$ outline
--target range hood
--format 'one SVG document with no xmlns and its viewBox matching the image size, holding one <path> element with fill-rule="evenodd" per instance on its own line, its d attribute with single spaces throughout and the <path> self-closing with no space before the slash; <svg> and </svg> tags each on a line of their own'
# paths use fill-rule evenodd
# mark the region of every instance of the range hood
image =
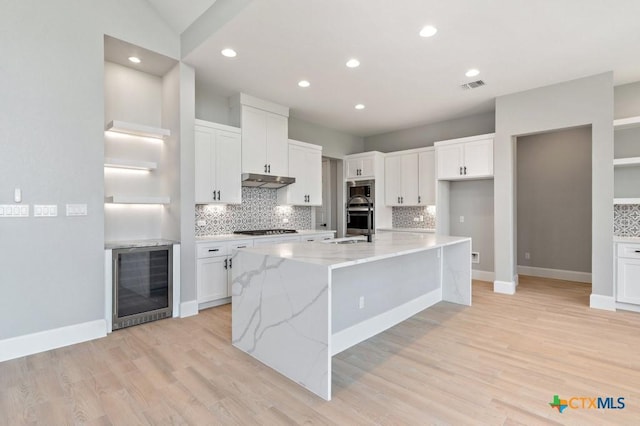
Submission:
<svg viewBox="0 0 640 426">
<path fill-rule="evenodd" d="M 290 184 L 295 183 L 295 178 L 289 177 L 283 177 L 279 176 L 267 175 L 248 173 L 243 173 L 241 178 L 242 182 L 242 186 L 249 187 L 256 187 L 276 189 L 286 186 Z"/>
</svg>

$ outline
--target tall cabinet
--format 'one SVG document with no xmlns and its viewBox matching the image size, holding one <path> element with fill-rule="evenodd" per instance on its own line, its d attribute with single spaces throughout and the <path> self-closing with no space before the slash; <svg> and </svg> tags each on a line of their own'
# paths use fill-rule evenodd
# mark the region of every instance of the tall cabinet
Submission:
<svg viewBox="0 0 640 426">
<path fill-rule="evenodd" d="M 385 159 L 385 202 L 387 206 L 426 206 L 435 204 L 435 158 L 434 147 L 388 153 Z"/>
</svg>

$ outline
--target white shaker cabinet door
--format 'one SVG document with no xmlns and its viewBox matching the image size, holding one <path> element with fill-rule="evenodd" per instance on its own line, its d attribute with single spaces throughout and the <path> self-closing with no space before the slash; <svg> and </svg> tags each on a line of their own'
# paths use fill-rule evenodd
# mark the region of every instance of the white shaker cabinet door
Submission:
<svg viewBox="0 0 640 426">
<path fill-rule="evenodd" d="M 290 176 L 288 168 L 288 117 L 266 112 L 266 154 L 267 174 L 277 176 Z"/>
<path fill-rule="evenodd" d="M 240 134 L 229 132 L 218 131 L 216 137 L 216 156 L 214 161 L 216 173 L 216 187 L 219 192 L 219 201 L 226 203 L 237 204 L 241 204 L 241 147 Z"/>
<path fill-rule="evenodd" d="M 385 204 L 388 206 L 399 206 L 400 202 L 402 182 L 402 175 L 401 171 L 402 159 L 401 155 L 385 157 Z"/>
<path fill-rule="evenodd" d="M 485 139 L 487 140 L 482 140 L 464 143 L 464 176 L 470 178 L 476 177 L 491 176 L 493 175 L 493 139 Z"/>
<path fill-rule="evenodd" d="M 460 179 L 462 175 L 463 149 L 463 144 L 457 144 L 455 145 L 450 145 L 439 147 L 437 147 L 437 178 L 441 180 L 454 179 Z"/>
<path fill-rule="evenodd" d="M 195 203 L 209 203 L 214 201 L 214 179 L 212 167 L 212 160 L 214 156 L 215 130 L 205 127 L 196 127 L 195 132 Z"/>
<path fill-rule="evenodd" d="M 429 150 L 431 151 L 420 152 L 418 156 L 419 182 L 419 205 L 435 205 L 436 201 L 436 190 L 435 167 L 435 150 Z"/>
<path fill-rule="evenodd" d="M 401 205 L 406 206 L 413 206 L 418 205 L 418 157 L 417 153 L 403 155 L 401 158 Z"/>
<path fill-rule="evenodd" d="M 223 298 L 228 297 L 228 257 L 226 256 L 220 256 L 197 260 L 197 297 L 198 303 L 203 303 L 212 301 Z"/>
<path fill-rule="evenodd" d="M 617 265 L 617 301 L 635 304 L 640 304 L 640 259 L 624 258 L 618 258 Z"/>
<path fill-rule="evenodd" d="M 267 126 L 266 112 L 247 106 L 242 106 L 242 172 L 247 173 L 265 174 L 267 163 L 267 152 L 266 148 L 267 134 L 266 130 Z"/>
</svg>

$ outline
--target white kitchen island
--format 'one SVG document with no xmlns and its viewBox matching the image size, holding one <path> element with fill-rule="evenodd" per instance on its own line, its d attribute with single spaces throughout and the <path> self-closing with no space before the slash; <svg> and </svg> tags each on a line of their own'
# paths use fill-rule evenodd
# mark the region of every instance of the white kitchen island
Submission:
<svg viewBox="0 0 640 426">
<path fill-rule="evenodd" d="M 295 243 L 250 248 L 236 251 L 233 262 L 232 307 L 232 344 L 240 349 L 326 400 L 331 400 L 331 362 L 332 356 L 397 324 L 440 301 L 471 305 L 471 239 L 437 235 L 387 232 L 378 234 L 374 242 L 357 244 Z"/>
</svg>

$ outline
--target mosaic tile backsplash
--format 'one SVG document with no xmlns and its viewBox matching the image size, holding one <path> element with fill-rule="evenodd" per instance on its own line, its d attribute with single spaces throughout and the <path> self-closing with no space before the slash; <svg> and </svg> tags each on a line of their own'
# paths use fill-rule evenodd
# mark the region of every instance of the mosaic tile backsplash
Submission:
<svg viewBox="0 0 640 426">
<path fill-rule="evenodd" d="M 296 206 L 277 206 L 277 189 L 266 189 L 242 187 L 242 203 L 238 205 L 196 205 L 196 227 L 195 232 L 196 236 L 203 236 L 225 234 L 238 230 L 269 229 L 311 229 L 312 225 L 311 212 L 312 207 Z M 198 226 L 197 222 L 201 220 L 206 222 L 205 226 Z M 288 223 L 283 223 L 284 218 L 288 219 Z"/>
<path fill-rule="evenodd" d="M 426 207 L 392 207 L 392 226 L 395 228 L 425 228 L 434 229 L 436 225 L 436 214 L 434 206 L 428 206 Z M 414 218 L 422 215 L 424 218 L 424 222 L 415 222 Z"/>
<path fill-rule="evenodd" d="M 614 205 L 614 236 L 631 237 L 640 237 L 640 205 Z"/>
</svg>

